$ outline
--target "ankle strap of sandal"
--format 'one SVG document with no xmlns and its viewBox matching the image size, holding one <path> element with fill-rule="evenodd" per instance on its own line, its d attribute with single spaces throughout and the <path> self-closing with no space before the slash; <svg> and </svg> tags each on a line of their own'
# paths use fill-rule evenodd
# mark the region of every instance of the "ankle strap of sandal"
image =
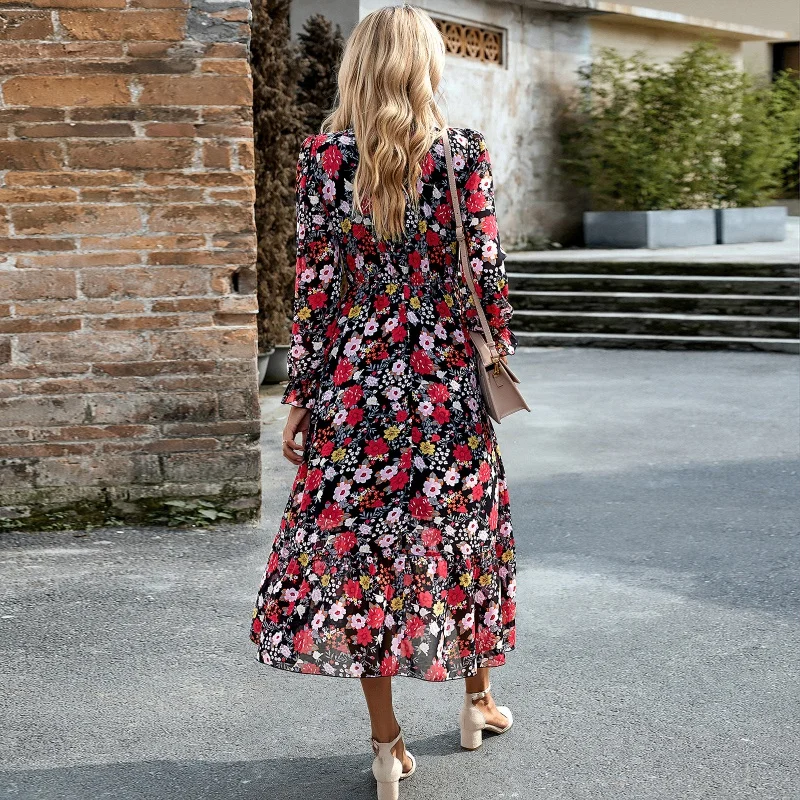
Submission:
<svg viewBox="0 0 800 800">
<path fill-rule="evenodd" d="M 491 683 L 489 683 L 485 690 L 475 693 L 466 693 L 471 699 L 473 701 L 483 699 L 491 690 Z"/>
<path fill-rule="evenodd" d="M 393 748 L 402 737 L 404 735 L 401 728 L 400 731 L 396 737 L 392 741 L 387 743 L 379 742 L 374 738 L 371 739 L 373 751 L 377 754 L 379 753 L 380 749 L 384 748 L 389 751 Z"/>
</svg>

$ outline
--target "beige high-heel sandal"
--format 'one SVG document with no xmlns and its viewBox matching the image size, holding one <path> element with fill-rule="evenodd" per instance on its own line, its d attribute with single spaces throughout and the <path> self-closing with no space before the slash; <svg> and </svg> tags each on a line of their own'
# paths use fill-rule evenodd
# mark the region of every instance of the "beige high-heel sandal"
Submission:
<svg viewBox="0 0 800 800">
<path fill-rule="evenodd" d="M 382 743 L 373 738 L 371 740 L 373 750 L 376 754 L 372 767 L 373 774 L 377 782 L 377 794 L 378 800 L 399 800 L 399 781 L 407 778 L 414 774 L 417 764 L 414 756 L 406 749 L 406 753 L 413 764 L 409 771 L 403 772 L 402 761 L 393 755 L 392 749 L 402 737 L 402 728 L 397 736 L 390 742 Z"/>
<path fill-rule="evenodd" d="M 501 728 L 487 723 L 485 718 L 481 711 L 473 705 L 475 700 L 483 699 L 491 690 L 491 683 L 485 690 L 477 693 L 466 693 L 463 706 L 459 715 L 459 721 L 461 736 L 461 747 L 470 750 L 477 750 L 482 745 L 482 735 L 484 730 L 497 734 L 505 733 L 510 729 L 513 723 L 512 711 L 507 706 L 498 706 L 497 710 L 508 719 L 508 724 Z"/>
</svg>

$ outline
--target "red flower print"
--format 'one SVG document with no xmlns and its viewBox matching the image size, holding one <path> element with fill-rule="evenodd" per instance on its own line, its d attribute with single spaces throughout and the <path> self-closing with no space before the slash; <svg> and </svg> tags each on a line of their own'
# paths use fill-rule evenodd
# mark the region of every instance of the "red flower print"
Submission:
<svg viewBox="0 0 800 800">
<path fill-rule="evenodd" d="M 340 557 L 354 548 L 357 542 L 355 534 L 351 531 L 348 530 L 341 533 L 334 538 L 333 545 L 335 550 Z"/>
<path fill-rule="evenodd" d="M 414 269 L 419 269 L 421 262 L 421 256 L 420 252 L 415 250 L 408 254 L 408 262 L 410 267 Z"/>
<path fill-rule="evenodd" d="M 445 424 L 449 421 L 450 417 L 450 411 L 446 408 L 440 404 L 434 411 L 432 415 L 435 421 L 441 425 Z"/>
<path fill-rule="evenodd" d="M 426 231 L 426 244 L 430 247 L 436 247 L 441 245 L 441 239 L 438 233 L 431 228 Z"/>
<path fill-rule="evenodd" d="M 319 559 L 314 560 L 312 569 L 315 574 L 320 575 L 324 574 L 326 567 L 325 562 Z"/>
<path fill-rule="evenodd" d="M 363 391 L 362 387 L 356 384 L 347 388 L 342 395 L 342 402 L 345 407 L 349 408 L 357 404 L 363 396 Z"/>
<path fill-rule="evenodd" d="M 461 444 L 456 446 L 453 450 L 453 456 L 457 461 L 466 463 L 472 461 L 472 450 L 466 445 Z"/>
<path fill-rule="evenodd" d="M 351 231 L 353 236 L 358 240 L 363 239 L 367 234 L 367 230 L 365 226 L 359 223 L 355 223 L 352 227 Z"/>
<path fill-rule="evenodd" d="M 491 214 L 483 217 L 480 223 L 480 228 L 484 235 L 493 239 L 497 237 L 498 229 L 495 215 Z"/>
<path fill-rule="evenodd" d="M 476 648 L 479 653 L 484 653 L 493 649 L 496 642 L 496 636 L 488 628 L 481 628 L 477 633 L 475 638 Z"/>
<path fill-rule="evenodd" d="M 403 471 L 398 471 L 395 475 L 390 478 L 389 484 L 392 491 L 398 491 L 404 487 L 409 481 L 409 476 L 407 472 Z"/>
<path fill-rule="evenodd" d="M 435 660 L 428 669 L 425 675 L 425 680 L 432 681 L 444 681 L 447 677 L 447 672 L 442 664 Z"/>
<path fill-rule="evenodd" d="M 317 518 L 317 524 L 320 529 L 325 530 L 330 530 L 339 527 L 342 523 L 344 519 L 344 511 L 339 505 L 334 503 L 322 510 Z"/>
<path fill-rule="evenodd" d="M 373 302 L 373 306 L 376 311 L 382 311 L 388 308 L 390 304 L 389 298 L 385 295 L 378 295 Z"/>
<path fill-rule="evenodd" d="M 383 609 L 377 606 L 372 606 L 367 615 L 367 624 L 372 628 L 380 628 L 383 624 L 385 615 Z"/>
<path fill-rule="evenodd" d="M 498 508 L 497 504 L 493 504 L 488 517 L 488 523 L 489 529 L 493 531 L 497 529 L 498 523 Z"/>
<path fill-rule="evenodd" d="M 422 635 L 425 628 L 425 623 L 419 616 L 412 616 L 407 619 L 406 626 L 406 635 L 411 639 L 417 638 Z"/>
<path fill-rule="evenodd" d="M 477 170 L 471 173 L 464 186 L 465 190 L 469 192 L 473 192 L 477 190 L 480 185 L 481 179 L 481 175 Z"/>
<path fill-rule="evenodd" d="M 373 638 L 371 631 L 368 627 L 362 627 L 357 631 L 356 638 L 357 643 L 363 645 L 368 645 L 372 642 Z"/>
<path fill-rule="evenodd" d="M 322 158 L 322 164 L 323 168 L 328 175 L 334 178 L 338 173 L 343 160 L 342 154 L 338 147 L 333 145 L 325 149 Z"/>
<path fill-rule="evenodd" d="M 273 551 L 270 555 L 267 566 L 267 573 L 273 573 L 278 565 L 279 558 L 277 553 Z"/>
<path fill-rule="evenodd" d="M 424 497 L 419 496 L 412 498 L 409 502 L 409 510 L 413 518 L 426 520 L 429 519 L 433 516 L 433 509 L 429 501 Z"/>
<path fill-rule="evenodd" d="M 293 641 L 293 647 L 298 653 L 307 654 L 311 653 L 313 649 L 313 638 L 311 632 L 308 628 L 302 628 L 295 633 Z"/>
<path fill-rule="evenodd" d="M 335 446 L 332 441 L 328 441 L 323 444 L 319 449 L 320 454 L 326 457 L 330 455 L 333 451 Z"/>
<path fill-rule="evenodd" d="M 306 480 L 305 487 L 307 491 L 312 492 L 316 490 L 321 484 L 323 475 L 322 470 L 315 468 L 310 471 Z"/>
<path fill-rule="evenodd" d="M 308 303 L 311 308 L 315 310 L 321 308 L 326 305 L 328 298 L 326 293 L 322 291 L 317 291 L 308 295 Z"/>
<path fill-rule="evenodd" d="M 349 426 L 354 426 L 363 419 L 364 415 L 364 410 L 361 408 L 351 408 L 347 415 L 346 421 Z"/>
<path fill-rule="evenodd" d="M 452 313 L 449 305 L 445 301 L 441 301 L 436 305 L 436 309 L 437 315 L 441 318 L 448 318 L 452 316 Z"/>
<path fill-rule="evenodd" d="M 362 589 L 358 581 L 352 579 L 345 582 L 343 586 L 343 590 L 347 598 L 354 601 L 362 598 L 363 594 Z"/>
<path fill-rule="evenodd" d="M 406 658 L 411 658 L 414 654 L 414 649 L 412 641 L 408 638 L 403 638 L 399 645 L 400 654 Z"/>
<path fill-rule="evenodd" d="M 490 479 L 491 475 L 491 469 L 487 461 L 483 461 L 480 465 L 478 471 L 478 478 L 482 483 L 486 483 Z"/>
<path fill-rule="evenodd" d="M 321 669 L 317 664 L 309 663 L 303 663 L 301 666 L 301 673 L 306 674 L 321 674 Z"/>
<path fill-rule="evenodd" d="M 441 226 L 447 226 L 450 222 L 452 218 L 452 209 L 450 203 L 442 203 L 437 206 L 434 212 L 434 216 Z"/>
<path fill-rule="evenodd" d="M 501 605 L 501 619 L 503 624 L 507 624 L 515 619 L 516 605 L 514 601 L 510 600 L 504 600 Z"/>
<path fill-rule="evenodd" d="M 422 350 L 415 350 L 410 357 L 410 363 L 413 370 L 420 374 L 431 374 L 434 370 L 433 363 L 430 357 Z"/>
<path fill-rule="evenodd" d="M 399 670 L 399 660 L 394 656 L 385 656 L 381 662 L 380 669 L 381 676 L 393 676 L 398 674 Z"/>
<path fill-rule="evenodd" d="M 433 171 L 435 166 L 435 162 L 431 154 L 427 153 L 423 159 L 421 166 L 422 176 L 427 178 L 431 175 Z"/>
<path fill-rule="evenodd" d="M 428 394 L 432 402 L 437 403 L 442 403 L 446 401 L 451 397 L 448 389 L 443 383 L 430 383 L 427 388 Z"/>
<path fill-rule="evenodd" d="M 419 593 L 417 598 L 420 606 L 426 608 L 430 608 L 433 603 L 433 598 L 431 593 L 427 591 L 423 591 Z"/>
<path fill-rule="evenodd" d="M 460 586 L 455 586 L 448 590 L 447 599 L 449 606 L 458 606 L 465 599 L 466 595 Z"/>
<path fill-rule="evenodd" d="M 467 196 L 466 204 L 467 210 L 472 213 L 476 213 L 482 210 L 486 204 L 486 197 L 479 191 L 471 193 Z"/>
<path fill-rule="evenodd" d="M 353 371 L 353 366 L 351 362 L 347 360 L 340 360 L 335 370 L 333 378 L 335 385 L 341 385 L 348 381 L 352 375 Z"/>
<path fill-rule="evenodd" d="M 434 547 L 441 543 L 442 539 L 442 534 L 440 530 L 434 527 L 429 527 L 424 530 L 422 534 L 422 540 L 426 547 Z"/>
<path fill-rule="evenodd" d="M 379 439 L 369 440 L 365 448 L 365 452 L 368 456 L 373 457 L 383 456 L 389 452 L 389 448 L 387 443 L 384 439 L 380 438 Z"/>
<path fill-rule="evenodd" d="M 262 624 L 260 619 L 257 617 L 253 619 L 251 628 L 252 632 L 257 635 L 261 632 L 262 628 Z"/>
</svg>

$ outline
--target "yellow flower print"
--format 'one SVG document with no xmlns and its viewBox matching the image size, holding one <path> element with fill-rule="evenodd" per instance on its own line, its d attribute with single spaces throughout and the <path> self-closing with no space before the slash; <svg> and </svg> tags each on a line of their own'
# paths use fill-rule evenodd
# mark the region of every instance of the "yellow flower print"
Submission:
<svg viewBox="0 0 800 800">
<path fill-rule="evenodd" d="M 253 608 L 252 617 L 253 619 L 257 616 L 258 612 L 258 608 L 256 607 Z"/>
<path fill-rule="evenodd" d="M 425 455 L 433 455 L 436 449 L 435 445 L 431 442 L 427 441 L 422 441 L 419 446 L 420 451 Z"/>
<path fill-rule="evenodd" d="M 403 599 L 401 596 L 397 596 L 392 599 L 391 604 L 391 609 L 395 611 L 399 611 L 403 606 Z"/>
<path fill-rule="evenodd" d="M 304 567 L 308 566 L 309 560 L 309 555 L 306 553 L 301 553 L 298 557 L 298 562 Z"/>
<path fill-rule="evenodd" d="M 434 616 L 439 616 L 445 611 L 445 604 L 441 600 L 436 602 L 433 606 L 433 612 Z"/>
<path fill-rule="evenodd" d="M 335 462 L 341 461 L 345 457 L 346 453 L 346 449 L 340 447 L 333 451 L 331 455 L 332 460 Z"/>
<path fill-rule="evenodd" d="M 350 310 L 347 316 L 351 319 L 357 318 L 361 311 L 361 306 L 355 304 Z"/>
<path fill-rule="evenodd" d="M 348 233 L 351 229 L 352 225 L 350 218 L 346 218 L 342 220 L 340 227 L 344 233 Z"/>
<path fill-rule="evenodd" d="M 472 449 L 476 449 L 479 444 L 479 438 L 473 435 L 468 438 L 468 446 Z"/>
<path fill-rule="evenodd" d="M 488 586 L 491 582 L 491 575 L 487 573 L 480 575 L 479 581 L 479 585 L 483 587 Z"/>
<path fill-rule="evenodd" d="M 329 585 L 331 578 L 330 574 L 323 574 L 321 577 L 320 581 L 322 586 L 326 587 Z"/>
<path fill-rule="evenodd" d="M 368 589 L 371 584 L 371 578 L 367 575 L 362 575 L 359 579 L 359 583 L 363 589 Z"/>
<path fill-rule="evenodd" d="M 388 284 L 386 288 L 386 292 L 391 295 L 395 293 L 399 287 L 395 284 L 391 283 L 392 284 Z"/>
<path fill-rule="evenodd" d="M 311 309 L 307 306 L 305 306 L 298 311 L 298 316 L 300 320 L 306 321 L 310 318 L 311 314 Z"/>
<path fill-rule="evenodd" d="M 384 438 L 391 442 L 396 439 L 400 432 L 400 429 L 396 426 L 392 425 L 384 431 Z"/>
<path fill-rule="evenodd" d="M 418 297 L 412 297 L 409 301 L 409 305 L 414 309 L 419 309 L 421 305 L 421 302 Z"/>
<path fill-rule="evenodd" d="M 502 554 L 501 559 L 503 563 L 507 563 L 513 558 L 514 554 L 513 549 L 508 549 Z"/>
<path fill-rule="evenodd" d="M 449 294 L 445 294 L 444 297 L 445 303 L 446 303 L 448 307 L 452 307 L 454 303 L 454 301 L 453 297 Z"/>
<path fill-rule="evenodd" d="M 425 233 L 427 230 L 427 222 L 424 220 L 420 220 L 418 224 L 418 229 L 421 233 Z"/>
</svg>

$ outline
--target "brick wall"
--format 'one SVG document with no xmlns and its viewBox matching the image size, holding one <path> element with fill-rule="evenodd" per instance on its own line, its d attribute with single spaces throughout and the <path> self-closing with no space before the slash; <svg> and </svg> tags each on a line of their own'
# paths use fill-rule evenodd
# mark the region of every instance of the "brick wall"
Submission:
<svg viewBox="0 0 800 800">
<path fill-rule="evenodd" d="M 145 520 L 162 516 L 164 499 L 200 498 L 239 517 L 256 515 L 259 504 L 258 405 L 256 373 L 251 87 L 247 59 L 249 5 L 238 0 L 56 0 L 0 0 L 0 527 L 63 527 L 112 519 Z"/>
</svg>

